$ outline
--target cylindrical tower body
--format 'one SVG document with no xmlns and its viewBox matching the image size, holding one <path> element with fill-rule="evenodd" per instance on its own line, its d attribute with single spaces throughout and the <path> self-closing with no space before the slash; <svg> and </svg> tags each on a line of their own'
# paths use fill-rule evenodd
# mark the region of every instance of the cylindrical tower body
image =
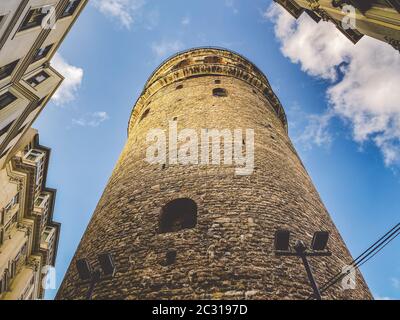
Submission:
<svg viewBox="0 0 400 320">
<path fill-rule="evenodd" d="M 309 245 L 315 231 L 330 231 L 329 247 L 332 257 L 314 257 L 309 259 L 318 284 L 322 285 L 352 259 L 289 139 L 284 111 L 263 73 L 249 61 L 238 54 L 223 49 L 201 48 L 177 54 L 161 65 L 148 81 L 134 108 L 129 124 L 128 140 L 79 246 L 57 295 L 57 299 L 85 299 L 88 288 L 79 279 L 75 264 L 77 259 L 86 258 L 95 265 L 99 253 L 112 253 L 117 270 L 114 278 L 97 283 L 93 293 L 95 299 L 306 299 L 312 292 L 303 264 L 298 257 L 277 257 L 274 251 L 275 232 L 280 229 L 290 230 L 292 243 L 299 238 Z M 243 130 L 243 150 L 251 151 L 251 141 L 246 135 L 246 129 L 254 129 L 254 170 L 246 174 L 237 174 L 238 163 L 224 164 L 221 150 L 221 164 L 174 164 L 171 124 L 177 124 L 178 133 L 185 129 L 192 129 L 198 133 L 198 158 L 202 152 L 201 133 L 214 129 L 232 133 L 239 128 Z M 167 164 L 151 164 L 145 159 L 150 143 L 147 139 L 152 129 L 160 129 L 166 136 Z M 368 299 L 372 297 L 361 275 L 357 274 L 356 290 L 343 290 L 339 284 L 322 295 L 328 299 Z M 182 145 L 182 141 L 177 144 L 178 150 Z"/>
</svg>

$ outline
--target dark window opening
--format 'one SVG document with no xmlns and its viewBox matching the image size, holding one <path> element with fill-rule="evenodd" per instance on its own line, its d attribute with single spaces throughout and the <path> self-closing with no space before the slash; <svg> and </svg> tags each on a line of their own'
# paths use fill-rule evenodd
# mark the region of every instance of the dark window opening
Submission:
<svg viewBox="0 0 400 320">
<path fill-rule="evenodd" d="M 179 118 L 175 117 L 174 116 L 173 121 L 177 121 L 177 119 Z"/>
<path fill-rule="evenodd" d="M 186 229 L 190 229 L 195 227 L 197 223 L 197 207 L 196 203 L 192 200 L 187 198 L 181 198 L 172 201 L 168 203 L 162 208 L 161 212 L 159 229 L 159 233 L 164 233 L 175 232 Z"/>
<path fill-rule="evenodd" d="M 69 16 L 72 16 L 75 12 L 75 11 L 79 5 L 81 1 L 82 0 L 70 0 L 67 6 L 61 15 L 61 18 Z"/>
<path fill-rule="evenodd" d="M 214 89 L 213 90 L 213 96 L 218 97 L 227 97 L 228 93 L 227 95 L 227 90 L 222 88 L 216 88 Z"/>
<path fill-rule="evenodd" d="M 176 88 L 176 90 L 178 90 L 183 89 L 183 85 L 178 85 Z"/>
<path fill-rule="evenodd" d="M 213 63 L 217 64 L 218 63 L 222 63 L 222 58 L 221 58 L 217 56 L 209 56 L 204 58 L 204 63 Z"/>
<path fill-rule="evenodd" d="M 221 84 L 221 80 L 215 80 L 215 82 L 214 80 L 215 84 Z"/>
<path fill-rule="evenodd" d="M 41 8 L 32 9 L 28 12 L 23 21 L 18 31 L 21 31 L 40 26 L 44 17 L 49 13 L 47 12 L 49 11 L 45 10 L 45 7 L 41 7 Z"/>
<path fill-rule="evenodd" d="M 45 71 L 42 71 L 37 74 L 26 81 L 33 87 L 37 87 L 36 86 L 43 82 L 50 77 Z"/>
<path fill-rule="evenodd" d="M 19 61 L 20 60 L 17 60 L 0 68 L 0 80 L 1 80 L 11 75 Z"/>
<path fill-rule="evenodd" d="M 177 252 L 177 251 L 173 249 L 169 249 L 165 256 L 165 259 L 162 264 L 164 266 L 166 266 L 174 264 L 176 262 Z"/>
<path fill-rule="evenodd" d="M 176 70 L 187 66 L 191 64 L 191 59 L 186 59 L 184 60 L 183 60 L 176 64 L 172 69 L 172 70 Z"/>
<path fill-rule="evenodd" d="M 12 93 L 8 92 L 4 93 L 5 94 L 0 95 L 0 110 L 5 107 L 9 105 L 11 103 L 17 99 Z"/>
<path fill-rule="evenodd" d="M 140 122 L 145 118 L 147 117 L 150 111 L 150 109 L 146 109 L 148 110 L 145 110 L 141 117 L 139 122 Z"/>
<path fill-rule="evenodd" d="M 53 46 L 53 44 L 52 44 L 42 48 L 41 48 L 37 50 L 33 59 L 32 63 L 40 60 L 46 57 L 49 52 Z"/>
</svg>

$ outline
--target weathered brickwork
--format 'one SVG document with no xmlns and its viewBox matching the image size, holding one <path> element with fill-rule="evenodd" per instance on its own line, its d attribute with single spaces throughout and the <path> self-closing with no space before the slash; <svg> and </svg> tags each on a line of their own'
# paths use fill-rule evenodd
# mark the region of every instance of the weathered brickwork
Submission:
<svg viewBox="0 0 400 320">
<path fill-rule="evenodd" d="M 150 78 L 135 106 L 129 125 L 129 138 L 74 257 L 58 293 L 57 299 L 84 299 L 89 287 L 80 285 L 75 265 L 76 259 L 84 257 L 95 263 L 98 253 L 111 252 L 115 260 L 117 271 L 113 279 L 99 283 L 94 290 L 93 299 L 306 299 L 312 292 L 302 262 L 296 257 L 276 257 L 273 251 L 275 230 L 282 228 L 291 230 L 293 239 L 301 239 L 309 244 L 314 231 L 325 230 L 332 232 L 329 242 L 332 257 L 310 258 L 318 283 L 322 284 L 348 264 L 352 259 L 288 137 L 286 119 L 282 108 L 264 75 L 252 64 L 240 56 L 225 50 L 202 48 L 179 54 L 165 62 Z M 168 131 L 168 122 L 176 119 L 179 128 L 242 129 L 250 128 L 255 130 L 255 168 L 253 174 L 246 176 L 235 175 L 235 165 L 152 165 L 145 162 L 147 132 L 151 129 L 160 128 Z M 179 198 L 190 198 L 197 203 L 197 223 L 195 227 L 175 232 L 159 233 L 160 209 L 170 201 Z M 371 293 L 359 274 L 356 290 L 343 290 L 337 285 L 323 295 L 328 299 L 371 299 Z M 223 88 L 228 93 L 226 97 L 213 97 L 214 88 Z M 176 262 L 166 263 L 166 254 L 172 250 L 176 250 Z"/>
</svg>

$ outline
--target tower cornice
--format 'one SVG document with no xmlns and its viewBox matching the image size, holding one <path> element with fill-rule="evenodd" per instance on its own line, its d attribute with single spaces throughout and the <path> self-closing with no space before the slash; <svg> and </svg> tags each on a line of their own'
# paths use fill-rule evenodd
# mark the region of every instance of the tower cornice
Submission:
<svg viewBox="0 0 400 320">
<path fill-rule="evenodd" d="M 267 78 L 261 70 L 246 58 L 239 54 L 223 48 L 209 47 L 191 49 L 178 53 L 167 59 L 155 70 L 146 83 L 142 92 L 135 104 L 129 121 L 128 132 L 136 122 L 143 109 L 154 94 L 164 87 L 190 78 L 213 75 L 218 76 L 225 76 L 237 78 L 249 84 L 266 98 L 274 109 L 277 116 L 280 120 L 286 131 L 288 130 L 286 114 L 278 98 L 273 91 Z"/>
</svg>

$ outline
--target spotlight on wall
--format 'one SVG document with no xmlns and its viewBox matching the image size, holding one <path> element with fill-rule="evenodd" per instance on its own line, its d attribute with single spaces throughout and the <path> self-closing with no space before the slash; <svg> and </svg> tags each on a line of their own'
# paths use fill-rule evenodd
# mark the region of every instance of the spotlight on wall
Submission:
<svg viewBox="0 0 400 320">
<path fill-rule="evenodd" d="M 314 233 L 314 234 L 311 245 L 312 250 L 318 251 L 322 251 L 326 249 L 329 238 L 329 232 L 325 231 L 318 231 Z"/>
<path fill-rule="evenodd" d="M 319 231 L 315 232 L 312 241 L 310 249 L 307 247 L 303 241 L 299 240 L 295 241 L 293 248 L 290 247 L 290 231 L 286 230 L 277 230 L 275 234 L 275 240 L 274 244 L 276 256 L 280 256 L 281 257 L 285 256 L 290 257 L 296 256 L 301 258 L 307 274 L 309 281 L 314 293 L 314 297 L 319 300 L 322 300 L 321 294 L 317 284 L 314 278 L 312 270 L 310 265 L 306 257 L 326 257 L 331 256 L 331 252 L 327 249 L 327 245 L 329 237 L 329 232 L 323 231 Z"/>
<path fill-rule="evenodd" d="M 91 279 L 92 275 L 92 269 L 87 259 L 83 258 L 76 261 L 76 266 L 78 273 L 79 277 L 82 281 L 86 281 Z"/>
<path fill-rule="evenodd" d="M 277 230 L 275 234 L 275 241 L 274 246 L 276 251 L 285 251 L 289 250 L 289 244 L 290 232 L 287 230 Z"/>
<path fill-rule="evenodd" d="M 115 265 L 112 257 L 111 254 L 105 253 L 98 255 L 98 260 L 100 264 L 100 266 L 105 276 L 113 276 L 115 272 Z"/>
<path fill-rule="evenodd" d="M 76 261 L 76 266 L 80 280 L 82 281 L 80 285 L 89 285 L 89 289 L 87 293 L 87 301 L 92 299 L 94 289 L 96 284 L 102 281 L 111 279 L 114 276 L 116 269 L 111 253 L 103 253 L 98 255 L 99 266 L 94 269 L 86 258 L 83 258 Z"/>
</svg>

